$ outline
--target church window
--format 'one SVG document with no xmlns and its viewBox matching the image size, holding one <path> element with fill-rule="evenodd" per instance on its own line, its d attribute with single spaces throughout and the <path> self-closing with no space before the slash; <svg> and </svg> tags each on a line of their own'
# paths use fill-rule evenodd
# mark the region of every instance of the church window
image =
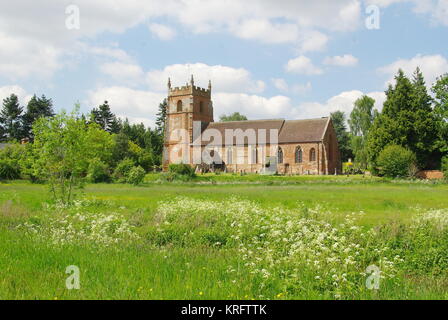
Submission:
<svg viewBox="0 0 448 320">
<path fill-rule="evenodd" d="M 177 103 L 177 112 L 182 112 L 182 102 L 180 99 Z"/>
<path fill-rule="evenodd" d="M 279 164 L 282 164 L 283 162 L 283 152 L 281 148 L 280 147 L 278 148 L 277 159 Z"/>
<path fill-rule="evenodd" d="M 295 154 L 295 162 L 298 163 L 302 163 L 303 161 L 303 154 L 302 150 L 300 146 L 299 145 L 296 149 Z"/>
<path fill-rule="evenodd" d="M 310 161 L 316 161 L 316 152 L 314 148 L 313 147 L 310 151 Z"/>
</svg>

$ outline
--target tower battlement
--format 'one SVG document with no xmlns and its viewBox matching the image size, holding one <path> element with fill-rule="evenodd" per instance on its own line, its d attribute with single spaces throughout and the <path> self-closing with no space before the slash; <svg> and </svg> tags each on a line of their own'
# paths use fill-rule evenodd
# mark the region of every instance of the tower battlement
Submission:
<svg viewBox="0 0 448 320">
<path fill-rule="evenodd" d="M 185 86 L 171 87 L 171 81 L 172 80 L 168 79 L 168 96 L 172 96 L 195 95 L 207 98 L 211 98 L 211 82 L 209 81 L 208 89 L 197 86 L 194 85 L 194 79 L 192 75 L 191 78 L 190 83 L 187 83 Z"/>
</svg>

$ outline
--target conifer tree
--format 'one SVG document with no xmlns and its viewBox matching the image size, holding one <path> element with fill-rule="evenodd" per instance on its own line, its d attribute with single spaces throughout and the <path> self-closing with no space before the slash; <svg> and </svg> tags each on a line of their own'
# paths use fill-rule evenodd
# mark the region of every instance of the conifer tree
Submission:
<svg viewBox="0 0 448 320">
<path fill-rule="evenodd" d="M 17 140 L 21 140 L 23 133 L 23 129 L 22 125 L 23 115 L 22 116 L 23 108 L 19 104 L 18 98 L 15 94 L 11 94 L 10 97 L 4 99 L 2 108 L 0 111 L 0 137 L 2 141 Z"/>
</svg>

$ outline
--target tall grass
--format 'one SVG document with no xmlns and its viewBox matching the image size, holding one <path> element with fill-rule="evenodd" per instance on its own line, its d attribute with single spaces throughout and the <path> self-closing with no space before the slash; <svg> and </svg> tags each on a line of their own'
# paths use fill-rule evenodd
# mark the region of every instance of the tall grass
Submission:
<svg viewBox="0 0 448 320">
<path fill-rule="evenodd" d="M 0 298 L 9 299 L 277 299 L 447 299 L 448 277 L 448 218 L 447 188 L 443 185 L 386 184 L 379 183 L 364 185 L 305 184 L 300 186 L 195 186 L 159 185 L 155 187 L 134 187 L 123 185 L 92 185 L 87 188 L 83 199 L 70 207 L 55 206 L 46 200 L 43 186 L 15 183 L 0 186 Z M 79 266 L 81 273 L 81 290 L 67 290 L 65 268 L 70 265 Z M 368 265 L 377 265 L 382 272 L 379 290 L 370 290 L 365 286 Z"/>
</svg>

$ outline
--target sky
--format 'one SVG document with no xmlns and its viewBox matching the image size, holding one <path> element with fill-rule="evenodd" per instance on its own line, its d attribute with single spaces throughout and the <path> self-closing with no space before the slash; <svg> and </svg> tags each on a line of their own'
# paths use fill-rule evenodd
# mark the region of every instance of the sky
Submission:
<svg viewBox="0 0 448 320">
<path fill-rule="evenodd" d="M 438 76 L 448 72 L 448 0 L 239 0 L 38 0 L 17 0 L 0 2 L 0 100 L 15 92 L 24 106 L 34 93 L 52 98 L 56 110 L 71 110 L 78 101 L 84 113 L 108 100 L 113 112 L 134 122 L 153 126 L 159 103 L 166 97 L 168 76 L 174 86 L 184 85 L 194 75 L 196 85 L 207 87 L 208 80 L 212 80 L 212 96 L 216 121 L 220 115 L 238 111 L 251 119 L 301 119 L 327 116 L 338 109 L 349 114 L 356 100 L 365 93 L 375 99 L 377 108 L 381 110 L 385 97 L 384 92 L 400 67 L 410 76 L 418 65 L 422 70 L 429 88 Z"/>
</svg>

